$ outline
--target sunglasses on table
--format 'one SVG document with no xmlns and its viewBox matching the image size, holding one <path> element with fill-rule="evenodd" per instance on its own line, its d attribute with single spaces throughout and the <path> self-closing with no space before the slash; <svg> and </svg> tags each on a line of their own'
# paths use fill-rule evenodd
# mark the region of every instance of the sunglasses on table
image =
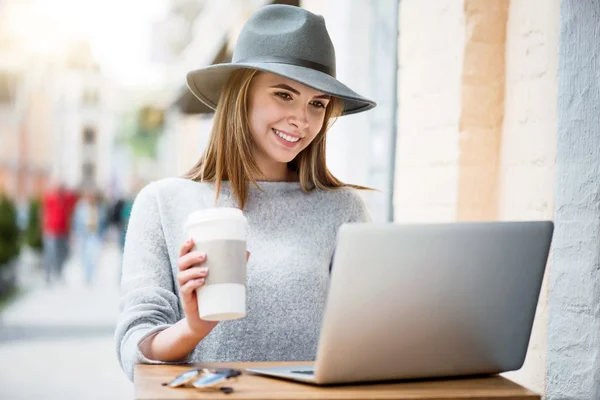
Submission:
<svg viewBox="0 0 600 400">
<path fill-rule="evenodd" d="M 202 390 L 218 390 L 227 394 L 234 392 L 232 387 L 221 386 L 228 381 L 236 378 L 241 375 L 241 371 L 239 370 L 227 368 L 201 368 L 186 371 L 174 378 L 171 382 L 162 384 L 171 388 L 186 387 L 193 387 Z"/>
</svg>

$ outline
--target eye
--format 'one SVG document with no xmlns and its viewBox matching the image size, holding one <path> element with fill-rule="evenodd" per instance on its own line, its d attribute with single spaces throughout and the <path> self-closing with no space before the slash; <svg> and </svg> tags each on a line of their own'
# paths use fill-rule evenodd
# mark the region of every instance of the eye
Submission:
<svg viewBox="0 0 600 400">
<path fill-rule="evenodd" d="M 275 95 L 285 100 L 291 100 L 292 98 L 290 94 L 286 92 L 275 92 Z"/>
<path fill-rule="evenodd" d="M 326 107 L 322 102 L 318 101 L 312 101 L 310 104 L 314 106 L 315 108 L 322 109 L 326 108 Z"/>
</svg>

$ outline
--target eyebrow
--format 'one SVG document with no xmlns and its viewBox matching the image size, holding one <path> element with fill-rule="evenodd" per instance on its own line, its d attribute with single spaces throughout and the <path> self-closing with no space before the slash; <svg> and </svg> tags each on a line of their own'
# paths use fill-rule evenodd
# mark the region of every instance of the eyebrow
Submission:
<svg viewBox="0 0 600 400">
<path fill-rule="evenodd" d="M 284 84 L 279 84 L 277 85 L 271 86 L 271 88 L 277 88 L 287 90 L 297 95 L 300 95 L 300 92 L 292 87 L 288 85 Z M 319 99 L 327 99 L 327 100 L 331 99 L 331 96 L 326 94 L 322 94 L 324 95 L 315 96 L 314 98 Z"/>
</svg>

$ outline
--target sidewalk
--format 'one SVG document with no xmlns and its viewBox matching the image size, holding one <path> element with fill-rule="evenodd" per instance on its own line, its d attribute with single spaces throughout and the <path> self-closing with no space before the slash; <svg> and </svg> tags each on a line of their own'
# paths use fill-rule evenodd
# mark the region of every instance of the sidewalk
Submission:
<svg viewBox="0 0 600 400">
<path fill-rule="evenodd" d="M 129 399 L 133 398 L 133 386 L 122 371 L 116 358 L 113 335 L 118 313 L 119 292 L 117 275 L 119 271 L 120 254 L 115 242 L 110 237 L 102 254 L 95 283 L 91 288 L 84 285 L 80 261 L 72 256 L 65 267 L 65 282 L 51 287 L 46 286 L 41 272 L 26 264 L 21 269 L 19 278 L 27 292 L 6 308 L 0 318 L 0 399 L 18 400 L 23 399 Z"/>
</svg>

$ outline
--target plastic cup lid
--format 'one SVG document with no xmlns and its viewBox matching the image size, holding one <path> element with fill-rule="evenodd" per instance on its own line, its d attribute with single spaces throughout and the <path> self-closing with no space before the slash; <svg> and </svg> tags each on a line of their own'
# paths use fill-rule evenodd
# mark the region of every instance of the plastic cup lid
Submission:
<svg viewBox="0 0 600 400">
<path fill-rule="evenodd" d="M 247 222 L 247 220 L 243 213 L 240 209 L 227 207 L 216 207 L 218 208 L 213 208 L 195 211 L 189 215 L 186 221 L 186 227 L 192 225 L 209 221 L 217 220 L 222 219 L 235 220 L 243 222 Z"/>
</svg>

